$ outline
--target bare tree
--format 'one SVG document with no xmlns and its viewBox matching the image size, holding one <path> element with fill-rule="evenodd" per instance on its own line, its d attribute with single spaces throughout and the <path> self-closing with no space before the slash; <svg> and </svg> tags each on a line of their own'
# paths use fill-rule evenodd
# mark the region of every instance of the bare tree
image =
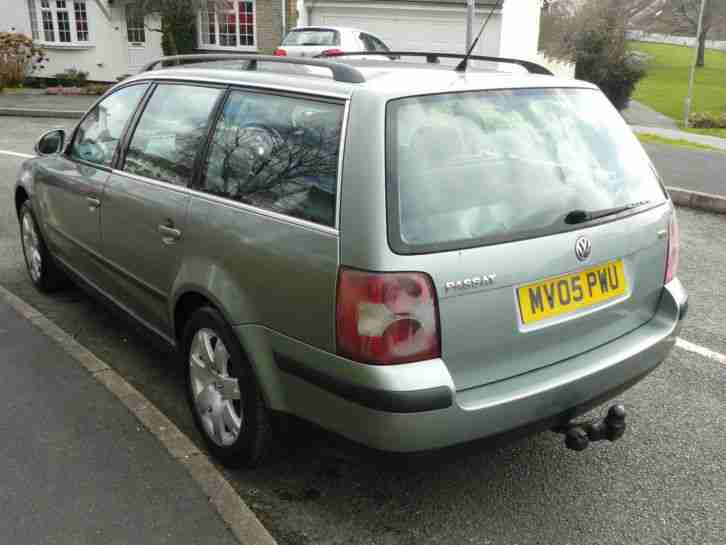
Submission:
<svg viewBox="0 0 726 545">
<path fill-rule="evenodd" d="M 705 50 L 709 32 L 718 25 L 722 25 L 726 23 L 726 3 L 722 0 L 706 0 L 706 5 L 704 13 L 702 32 L 699 37 L 697 66 L 701 67 L 705 66 Z M 692 30 L 694 34 L 697 32 L 701 5 L 701 0 L 671 0 L 673 7 L 674 13 L 684 19 Z"/>
</svg>

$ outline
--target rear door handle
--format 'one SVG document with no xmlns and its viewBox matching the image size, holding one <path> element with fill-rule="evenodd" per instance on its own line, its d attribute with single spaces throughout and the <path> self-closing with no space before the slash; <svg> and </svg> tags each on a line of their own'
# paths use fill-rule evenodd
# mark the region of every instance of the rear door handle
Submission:
<svg viewBox="0 0 726 545">
<path fill-rule="evenodd" d="M 101 203 L 100 199 L 93 197 L 89 196 L 85 198 L 87 202 L 89 206 L 89 207 L 92 211 L 100 207 Z"/>
<path fill-rule="evenodd" d="M 165 243 L 170 243 L 177 240 L 181 237 L 182 233 L 180 230 L 173 227 L 169 225 L 161 224 L 158 227 L 158 232 L 163 235 Z"/>
</svg>

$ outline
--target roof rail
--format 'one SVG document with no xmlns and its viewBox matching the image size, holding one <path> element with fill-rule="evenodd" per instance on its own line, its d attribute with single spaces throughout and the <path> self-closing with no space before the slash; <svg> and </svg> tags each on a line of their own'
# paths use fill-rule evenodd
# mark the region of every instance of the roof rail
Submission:
<svg viewBox="0 0 726 545">
<path fill-rule="evenodd" d="M 162 57 L 148 63 L 141 68 L 140 73 L 152 71 L 159 65 L 171 64 L 178 65 L 201 62 L 224 61 L 231 61 L 236 60 L 249 61 L 247 65 L 240 68 L 248 70 L 257 70 L 257 62 L 264 62 L 321 67 L 331 70 L 334 81 L 349 83 L 362 83 L 366 80 L 359 70 L 347 64 L 332 61 L 313 58 L 282 57 L 252 54 L 192 54 L 190 55 L 179 55 Z"/>
<path fill-rule="evenodd" d="M 315 58 L 328 58 L 362 56 L 383 56 L 391 58 L 404 57 L 425 57 L 428 63 L 435 64 L 439 63 L 440 58 L 446 58 L 463 59 L 466 55 L 451 53 L 425 52 L 408 52 L 389 51 L 385 52 L 346 52 L 317 55 Z M 473 55 L 468 57 L 469 60 L 476 60 L 518 65 L 524 67 L 529 73 L 553 76 L 553 74 L 550 70 L 536 63 L 520 59 L 488 56 L 481 56 Z"/>
</svg>

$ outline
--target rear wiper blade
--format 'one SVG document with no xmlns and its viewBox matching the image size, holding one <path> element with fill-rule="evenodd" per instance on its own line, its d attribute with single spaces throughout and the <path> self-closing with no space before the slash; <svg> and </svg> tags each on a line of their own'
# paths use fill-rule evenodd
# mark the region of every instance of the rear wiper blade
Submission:
<svg viewBox="0 0 726 545">
<path fill-rule="evenodd" d="M 605 217 L 614 215 L 649 204 L 651 201 L 645 200 L 616 207 L 592 211 L 582 210 L 580 209 L 571 211 L 565 216 L 564 220 L 566 224 L 573 225 L 583 223 Z"/>
</svg>

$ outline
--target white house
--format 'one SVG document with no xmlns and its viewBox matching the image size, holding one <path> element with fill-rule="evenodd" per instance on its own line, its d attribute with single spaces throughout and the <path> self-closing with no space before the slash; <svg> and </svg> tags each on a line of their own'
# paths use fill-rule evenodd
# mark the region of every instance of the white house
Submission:
<svg viewBox="0 0 726 545">
<path fill-rule="evenodd" d="M 466 45 L 467 0 L 326 0 L 298 0 L 299 25 L 353 27 L 366 30 L 379 36 L 394 50 L 445 52 L 464 52 Z M 496 8 L 474 53 L 482 55 L 519 58 L 546 64 L 556 73 L 570 77 L 574 75 L 574 67 L 545 59 L 538 51 L 540 20 L 542 0 L 504 0 L 500 9 Z M 476 0 L 474 35 L 492 9 L 500 4 L 495 0 Z"/>
<path fill-rule="evenodd" d="M 115 81 L 119 76 L 134 73 L 146 62 L 161 55 L 161 34 L 148 29 L 159 27 L 159 22 L 152 17 L 143 18 L 130 6 L 123 3 L 91 0 L 3 0 L 11 4 L 10 17 L 4 17 L 0 29 L 19 32 L 30 36 L 46 50 L 49 60 L 42 72 L 36 75 L 50 76 L 70 68 L 75 68 L 89 73 L 89 79 L 100 81 Z"/>
<path fill-rule="evenodd" d="M 3 6 L 9 4 L 0 21 L 0 30 L 18 32 L 31 36 L 47 53 L 49 60 L 42 74 L 48 77 L 70 68 L 75 68 L 89 73 L 89 79 L 99 81 L 114 81 L 120 76 L 134 73 L 147 62 L 162 55 L 161 33 L 152 30 L 160 27 L 159 17 L 141 17 L 131 0 L 0 0 Z M 295 0 L 229 0 L 229 9 L 219 13 L 205 10 L 197 14 L 197 46 L 200 51 L 235 52 L 258 52 L 271 53 L 279 44 L 286 29 L 295 25 Z"/>
<path fill-rule="evenodd" d="M 380 36 L 394 49 L 405 50 L 462 52 L 465 46 L 466 0 L 247 0 L 229 0 L 229 9 L 218 12 L 204 10 L 197 14 L 197 47 L 200 51 L 245 52 L 271 53 L 279 44 L 285 31 L 297 24 L 330 25 L 362 28 Z M 121 76 L 134 73 L 147 62 L 162 55 L 161 33 L 153 31 L 161 26 L 157 17 L 141 17 L 131 0 L 0 0 L 3 5 L 10 5 L 4 11 L 0 29 L 24 33 L 43 46 L 49 59 L 41 75 L 49 76 L 74 68 L 87 72 L 91 80 L 112 82 Z M 546 63 L 557 72 L 572 76 L 572 67 L 548 63 L 538 53 L 541 0 L 504 0 L 502 8 L 496 10 L 476 51 L 480 54 L 522 58 Z M 476 31 L 496 2 L 492 0 L 480 0 L 476 6 Z"/>
</svg>

